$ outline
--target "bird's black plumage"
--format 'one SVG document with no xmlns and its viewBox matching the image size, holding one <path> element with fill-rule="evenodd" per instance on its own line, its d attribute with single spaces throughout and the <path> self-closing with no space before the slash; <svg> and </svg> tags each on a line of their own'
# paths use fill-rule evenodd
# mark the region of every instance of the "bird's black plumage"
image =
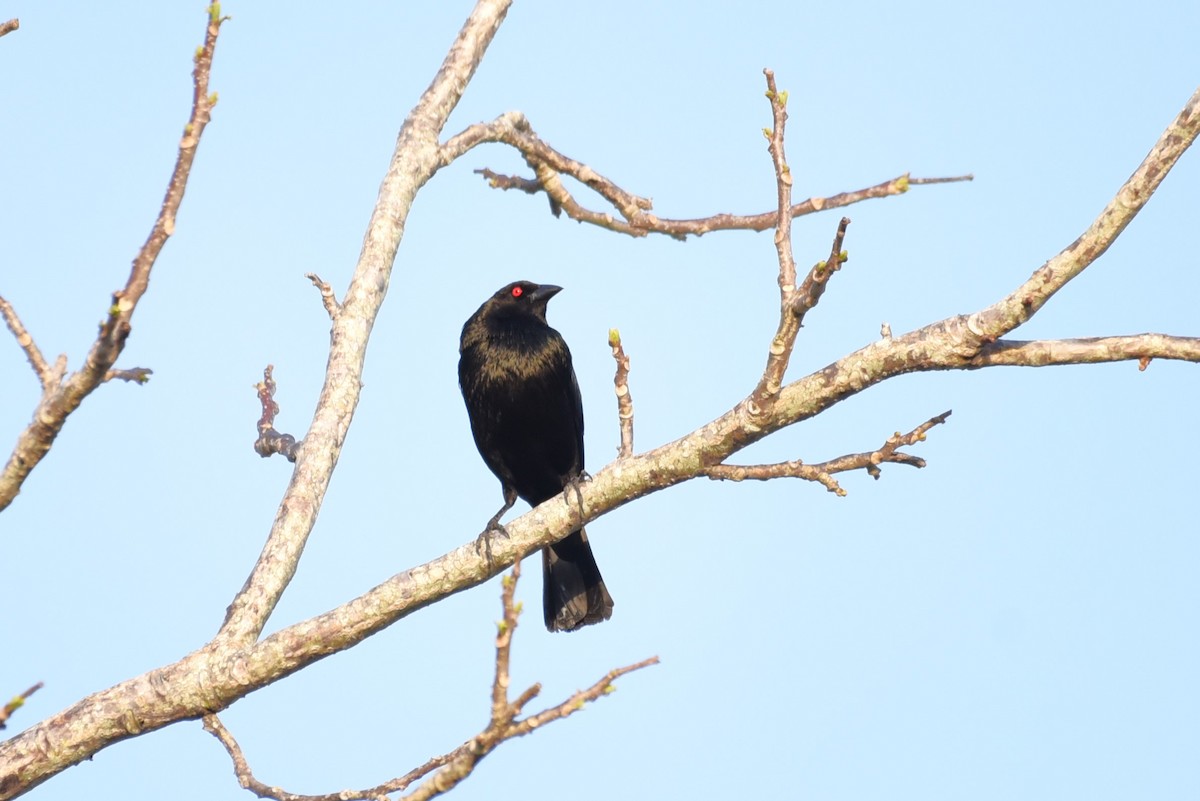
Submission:
<svg viewBox="0 0 1200 801">
<path fill-rule="evenodd" d="M 460 342 L 459 380 L 477 448 L 489 468 L 501 481 L 505 504 L 487 525 L 491 530 L 519 496 L 534 507 L 560 493 L 580 478 L 584 464 L 582 403 L 569 349 L 560 334 L 546 323 L 547 302 L 562 288 L 522 281 L 506 285 L 485 302 L 464 324 Z M 596 564 L 583 528 L 543 550 L 545 624 L 550 631 L 569 631 L 610 618 L 613 604 Z"/>
</svg>

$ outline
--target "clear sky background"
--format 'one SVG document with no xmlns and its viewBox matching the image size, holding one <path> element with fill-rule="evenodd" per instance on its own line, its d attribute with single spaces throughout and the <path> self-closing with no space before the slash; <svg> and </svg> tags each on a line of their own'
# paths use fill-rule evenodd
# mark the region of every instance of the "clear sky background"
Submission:
<svg viewBox="0 0 1200 801">
<path fill-rule="evenodd" d="M 518 591 L 530 611 L 516 637 L 513 686 L 541 681 L 549 704 L 620 666 L 657 653 L 663 664 L 622 679 L 614 696 L 489 756 L 454 798 L 1114 799 L 1200 797 L 1200 599 L 1195 477 L 1197 366 L 1158 363 L 915 375 L 892 380 L 752 448 L 739 461 L 818 460 L 870 448 L 948 408 L 955 414 L 914 449 L 930 466 L 842 476 L 845 499 L 811 483 L 687 483 L 620 509 L 588 527 L 616 608 L 611 622 L 565 637 L 542 630 L 536 558 Z M 850 208 L 849 260 L 802 331 L 790 375 L 797 378 L 875 339 L 884 320 L 898 333 L 990 304 L 1083 232 L 1197 87 L 1197 3 L 607 3 L 516 2 L 447 131 L 519 108 L 549 143 L 654 201 L 658 215 L 679 217 L 773 209 L 763 66 L 791 93 L 788 150 L 797 199 L 859 188 L 900 175 L 976 174 L 974 183 L 929 187 Z M 9 735 L 90 693 L 185 655 L 211 637 L 262 546 L 291 466 L 252 452 L 258 408 L 252 385 L 275 364 L 282 430 L 303 434 L 325 369 L 329 321 L 304 273 L 313 270 L 343 291 L 399 127 L 471 8 L 469 2 L 343 4 L 230 2 L 212 79 L 219 96 L 173 237 L 159 261 L 120 366 L 154 368 L 148 386 L 105 385 L 84 403 L 0 522 L 0 696 L 47 683 L 13 719 Z M 673 440 L 725 411 L 753 387 L 777 320 L 776 262 L 770 234 L 720 233 L 687 242 L 632 239 L 550 216 L 545 198 L 490 190 L 472 169 L 525 172 L 514 152 L 489 146 L 441 172 L 418 196 L 369 353 L 364 394 L 321 517 L 270 630 L 319 613 L 474 537 L 502 497 L 474 448 L 455 378 L 460 325 L 495 288 L 519 277 L 564 285 L 548 316 L 572 346 L 587 415 L 587 466 L 594 473 L 614 456 L 618 437 L 607 330 L 618 326 L 632 358 L 638 451 Z M 7 3 L 22 29 L 0 41 L 0 286 L 48 356 L 65 352 L 77 368 L 158 209 L 191 98 L 191 56 L 203 37 L 203 3 Z M 246 698 L 223 715 L 262 781 L 309 793 L 375 785 L 458 745 L 486 723 L 499 585 L 495 580 L 407 618 L 364 644 Z M 1200 332 L 1196 236 L 1200 196 L 1200 153 L 1189 153 L 1117 244 L 1018 333 L 1021 338 Z M 194 721 L 113 746 L 30 793 L 29 799 L 243 799 L 224 750 Z M 19 348 L 0 331 L 0 414 L 5 454 L 37 403 L 37 384 Z M 826 257 L 841 210 L 798 219 L 793 239 L 801 268 Z"/>
</svg>

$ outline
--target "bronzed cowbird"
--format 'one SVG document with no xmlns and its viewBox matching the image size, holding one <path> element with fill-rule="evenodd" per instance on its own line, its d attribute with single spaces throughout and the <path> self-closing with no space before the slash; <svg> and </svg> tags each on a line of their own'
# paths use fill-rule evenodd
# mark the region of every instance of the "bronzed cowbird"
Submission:
<svg viewBox="0 0 1200 801">
<path fill-rule="evenodd" d="M 569 350 L 561 335 L 546 322 L 547 303 L 562 287 L 517 281 L 497 291 L 464 323 L 460 343 L 459 380 L 476 446 L 487 465 L 501 482 L 505 504 L 489 522 L 484 538 L 499 527 L 499 519 L 521 497 L 533 507 L 578 484 L 584 466 L 584 424 L 581 397 Z M 569 631 L 610 618 L 613 604 L 595 561 L 583 528 L 543 549 L 544 599 L 544 622 L 550 631 Z"/>
</svg>

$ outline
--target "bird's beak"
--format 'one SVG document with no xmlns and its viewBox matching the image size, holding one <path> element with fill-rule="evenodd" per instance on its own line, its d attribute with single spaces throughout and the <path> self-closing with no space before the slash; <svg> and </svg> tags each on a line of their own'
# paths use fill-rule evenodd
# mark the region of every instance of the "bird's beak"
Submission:
<svg viewBox="0 0 1200 801">
<path fill-rule="evenodd" d="M 559 286 L 545 284 L 538 286 L 531 295 L 531 299 L 538 302 L 546 302 L 563 289 Z"/>
</svg>

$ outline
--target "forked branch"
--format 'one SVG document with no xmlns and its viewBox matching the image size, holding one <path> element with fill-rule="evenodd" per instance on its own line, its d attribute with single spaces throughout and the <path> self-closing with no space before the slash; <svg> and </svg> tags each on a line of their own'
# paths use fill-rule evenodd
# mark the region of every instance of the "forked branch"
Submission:
<svg viewBox="0 0 1200 801">
<path fill-rule="evenodd" d="M 22 328 L 11 308 L 4 314 L 6 321 L 26 353 L 43 385 L 43 393 L 30 424 L 20 435 L 11 456 L 0 475 L 0 512 L 12 503 L 27 477 L 46 455 L 68 417 L 97 386 L 113 377 L 143 383 L 151 371 L 140 368 L 130 371 L 113 370 L 114 365 L 132 330 L 131 320 L 136 306 L 147 289 L 151 270 L 173 230 L 201 137 L 217 99 L 208 89 L 213 56 L 222 21 L 218 3 L 209 7 L 205 41 L 194 56 L 192 109 L 178 148 L 177 158 L 158 216 L 146 241 L 134 259 L 126 285 L 115 292 L 99 331 L 81 369 L 65 378 L 65 361 L 60 375 L 48 370 L 27 332 Z"/>
<path fill-rule="evenodd" d="M 521 610 L 514 600 L 515 590 L 520 574 L 520 561 L 502 581 L 502 618 L 497 628 L 494 678 L 492 687 L 489 722 L 484 730 L 450 752 L 433 758 L 403 775 L 371 788 L 316 795 L 297 794 L 266 784 L 255 778 L 243 751 L 233 736 L 214 713 L 204 717 L 204 728 L 220 741 L 230 756 L 240 785 L 262 798 L 287 801 L 370 801 L 408 788 L 418 779 L 430 777 L 403 799 L 427 799 L 445 793 L 471 774 L 478 763 L 504 741 L 529 734 L 547 723 L 569 716 L 614 690 L 611 682 L 630 672 L 658 663 L 657 656 L 611 671 L 587 689 L 575 693 L 560 703 L 523 719 L 518 719 L 525 706 L 540 694 L 541 684 L 532 685 L 514 699 L 509 699 L 511 649 Z"/>
<path fill-rule="evenodd" d="M 704 474 L 711 479 L 735 481 L 752 480 L 770 480 L 780 478 L 797 478 L 822 484 L 829 491 L 841 496 L 848 494 L 832 476 L 836 473 L 864 469 L 876 480 L 881 476 L 879 465 L 886 463 L 904 464 L 918 468 L 926 467 L 926 460 L 898 450 L 925 440 L 926 434 L 932 427 L 944 423 L 952 412 L 949 410 L 928 420 L 906 434 L 897 432 L 887 439 L 881 447 L 871 451 L 845 455 L 831 460 L 813 464 L 806 464 L 799 460 L 777 463 L 753 465 L 737 465 L 721 464 L 706 468 Z"/>
<path fill-rule="evenodd" d="M 440 147 L 440 160 L 446 165 L 482 143 L 502 143 L 517 149 L 535 174 L 533 178 L 504 175 L 485 168 L 475 170 L 494 188 L 519 190 L 529 194 L 546 192 L 555 217 L 564 210 L 569 218 L 635 237 L 658 233 L 680 240 L 720 230 L 740 230 L 763 231 L 778 226 L 779 210 L 747 215 L 722 213 L 695 219 L 661 218 L 652 213 L 653 204 L 650 199 L 632 194 L 590 167 L 557 151 L 538 137 L 527 118 L 519 112 L 507 112 L 491 122 L 472 125 L 447 141 Z M 951 177 L 912 178 L 907 173 L 873 186 L 825 197 L 814 197 L 788 206 L 787 214 L 791 218 L 849 205 L 869 199 L 904 194 L 911 186 L 974 180 L 971 174 Z M 587 208 L 574 197 L 563 182 L 562 176 L 573 178 L 602 197 L 617 214 Z"/>
</svg>

